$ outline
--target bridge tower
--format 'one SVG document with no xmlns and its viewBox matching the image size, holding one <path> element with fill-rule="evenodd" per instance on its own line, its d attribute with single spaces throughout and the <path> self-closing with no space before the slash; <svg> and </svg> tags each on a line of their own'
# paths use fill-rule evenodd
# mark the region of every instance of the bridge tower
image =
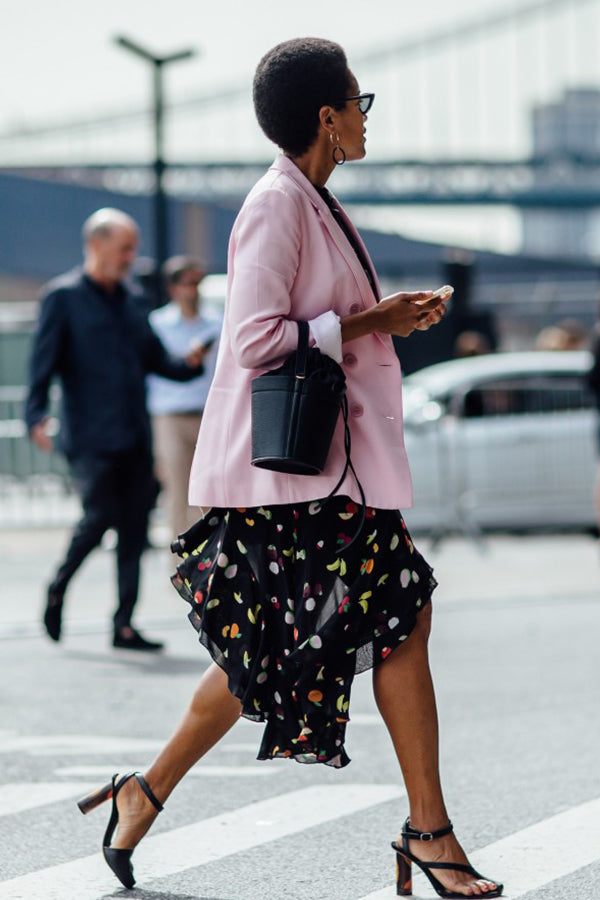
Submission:
<svg viewBox="0 0 600 900">
<path fill-rule="evenodd" d="M 600 90 L 592 87 L 567 89 L 559 101 L 535 106 L 532 113 L 533 143 L 533 157 L 540 159 L 560 161 L 564 157 L 578 158 L 582 161 L 596 159 L 600 145 Z M 568 208 L 552 209 L 541 209 L 529 208 L 522 212 L 524 253 L 567 256 L 577 258 L 598 256 L 600 252 L 600 216 L 597 209 Z"/>
</svg>

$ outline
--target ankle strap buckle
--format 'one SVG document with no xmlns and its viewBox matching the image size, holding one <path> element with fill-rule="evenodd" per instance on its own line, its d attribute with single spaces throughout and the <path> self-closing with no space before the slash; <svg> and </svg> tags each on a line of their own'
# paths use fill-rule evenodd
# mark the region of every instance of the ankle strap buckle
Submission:
<svg viewBox="0 0 600 900">
<path fill-rule="evenodd" d="M 447 835 L 453 832 L 453 826 L 451 821 L 448 822 L 448 825 L 440 829 L 428 832 L 421 832 L 410 825 L 410 821 L 408 818 L 403 825 L 402 835 L 410 840 L 416 840 L 426 842 L 430 842 L 436 839 Z"/>
</svg>

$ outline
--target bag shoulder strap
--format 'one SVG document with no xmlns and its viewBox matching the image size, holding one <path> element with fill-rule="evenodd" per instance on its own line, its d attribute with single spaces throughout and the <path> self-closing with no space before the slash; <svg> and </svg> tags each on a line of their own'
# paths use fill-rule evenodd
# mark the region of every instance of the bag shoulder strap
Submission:
<svg viewBox="0 0 600 900">
<path fill-rule="evenodd" d="M 305 378 L 307 369 L 309 342 L 309 326 L 307 322 L 303 321 L 298 321 L 298 348 L 296 356 L 296 365 L 295 374 L 296 378 Z"/>
<path fill-rule="evenodd" d="M 350 543 L 340 548 L 335 552 L 338 554 L 347 549 L 358 537 L 363 527 L 366 517 L 366 500 L 363 488 L 357 475 L 351 460 L 351 436 L 348 421 L 348 398 L 344 395 L 342 402 L 342 411 L 344 422 L 344 447 L 346 456 L 344 470 L 336 485 L 329 494 L 324 502 L 332 498 L 340 488 L 349 470 L 353 473 L 361 498 L 361 514 L 358 527 Z M 302 379 L 306 377 L 309 343 L 309 324 L 304 321 L 298 321 L 298 348 L 296 356 L 295 378 Z"/>
</svg>

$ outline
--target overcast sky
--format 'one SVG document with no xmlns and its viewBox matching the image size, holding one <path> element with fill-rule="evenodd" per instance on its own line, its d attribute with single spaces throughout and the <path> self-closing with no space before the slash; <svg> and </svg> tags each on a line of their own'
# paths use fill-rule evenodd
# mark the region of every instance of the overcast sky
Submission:
<svg viewBox="0 0 600 900">
<path fill-rule="evenodd" d="M 143 104 L 149 95 L 147 66 L 113 44 L 115 34 L 127 34 L 159 54 L 190 46 L 198 51 L 197 59 L 175 65 L 168 75 L 168 94 L 182 97 L 210 85 L 249 80 L 260 56 L 275 43 L 291 37 L 309 34 L 337 39 L 347 49 L 350 60 L 365 49 L 394 42 L 508 7 L 502 0 L 360 0 L 214 0 L 170 0 L 164 4 L 142 0 L 102 0 L 96 3 L 79 0 L 53 0 L 49 4 L 31 0 L 3 0 L 0 61 L 3 89 L 0 93 L 0 130 L 18 122 L 32 122 Z M 582 68 L 581 56 L 590 56 L 590 65 L 597 65 L 597 32 L 590 34 L 581 15 L 583 27 L 575 36 L 580 45 L 588 32 L 589 46 L 570 47 L 563 20 L 558 22 L 560 43 L 553 61 L 554 68 L 563 69 L 575 48 Z M 502 60 L 493 58 L 494 46 L 487 49 L 489 67 L 501 69 Z M 512 0 L 508 8 L 530 6 L 531 0 Z M 591 15 L 599 2 L 585 0 Z"/>
<path fill-rule="evenodd" d="M 175 64 L 165 77 L 167 98 L 183 99 L 215 86 L 247 82 L 249 97 L 252 73 L 261 55 L 275 43 L 294 36 L 313 35 L 336 39 L 346 48 L 351 64 L 366 50 L 402 42 L 406 39 L 497 11 L 528 6 L 533 0 L 466 0 L 299 0 L 293 3 L 282 0 L 170 0 L 165 4 L 138 0 L 53 0 L 47 4 L 28 0 L 3 0 L 0 40 L 0 134 L 20 124 L 29 126 L 147 106 L 149 98 L 149 66 L 114 44 L 115 35 L 124 34 L 160 54 L 190 47 L 198 52 L 193 60 Z M 479 43 L 458 53 L 440 49 L 411 68 L 354 66 L 363 89 L 375 89 L 379 95 L 369 122 L 369 153 L 372 158 L 380 154 L 436 151 L 490 155 L 497 147 L 500 155 L 523 155 L 529 148 L 528 106 L 536 99 L 551 100 L 568 82 L 600 83 L 600 64 L 596 41 L 600 30 L 600 0 L 574 0 L 573 11 L 579 2 L 588 12 L 555 14 L 546 30 L 539 19 L 518 30 L 505 30 L 496 42 Z M 195 158 L 201 146 L 208 155 L 243 149 L 249 134 L 255 134 L 256 145 L 269 153 L 248 113 L 245 120 L 232 112 L 230 120 L 179 115 L 169 124 L 169 158 Z M 139 158 L 139 147 L 150 148 L 147 125 L 140 125 L 139 133 L 105 130 L 104 152 Z M 92 156 L 100 151 L 100 144 L 90 141 L 81 152 Z M 217 134 L 221 142 L 213 148 L 207 136 Z M 58 159 L 64 148 L 48 151 Z M 0 165 L 6 147 L 0 144 Z M 453 79 L 455 89 L 446 94 Z"/>
<path fill-rule="evenodd" d="M 146 0 L 103 0 L 94 3 L 77 0 L 54 0 L 50 3 L 28 0 L 3 0 L 0 66 L 4 72 L 0 104 L 0 128 L 17 121 L 68 115 L 88 109 L 103 109 L 142 102 L 147 98 L 147 74 L 143 65 L 113 45 L 112 38 L 119 33 L 130 35 L 159 54 L 191 45 L 201 53 L 196 60 L 175 66 L 169 77 L 169 89 L 176 94 L 195 91 L 201 86 L 249 77 L 261 55 L 273 44 L 291 37 L 310 34 L 339 40 L 349 52 L 414 34 L 486 7 L 497 7 L 500 0 L 456 0 L 451 4 L 437 0 L 406 2 L 402 0 L 246 0 L 170 0 L 166 3 L 153 3 Z"/>
</svg>

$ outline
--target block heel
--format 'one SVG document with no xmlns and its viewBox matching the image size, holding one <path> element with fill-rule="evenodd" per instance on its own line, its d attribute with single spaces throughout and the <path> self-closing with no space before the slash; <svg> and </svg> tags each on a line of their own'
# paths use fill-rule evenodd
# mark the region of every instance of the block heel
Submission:
<svg viewBox="0 0 600 900">
<path fill-rule="evenodd" d="M 77 802 L 77 806 L 84 815 L 92 811 L 104 802 L 112 797 L 113 787 L 112 780 L 111 782 L 87 795 Z"/>
<path fill-rule="evenodd" d="M 397 851 L 396 856 L 396 892 L 397 896 L 412 896 L 412 862 Z"/>
</svg>

